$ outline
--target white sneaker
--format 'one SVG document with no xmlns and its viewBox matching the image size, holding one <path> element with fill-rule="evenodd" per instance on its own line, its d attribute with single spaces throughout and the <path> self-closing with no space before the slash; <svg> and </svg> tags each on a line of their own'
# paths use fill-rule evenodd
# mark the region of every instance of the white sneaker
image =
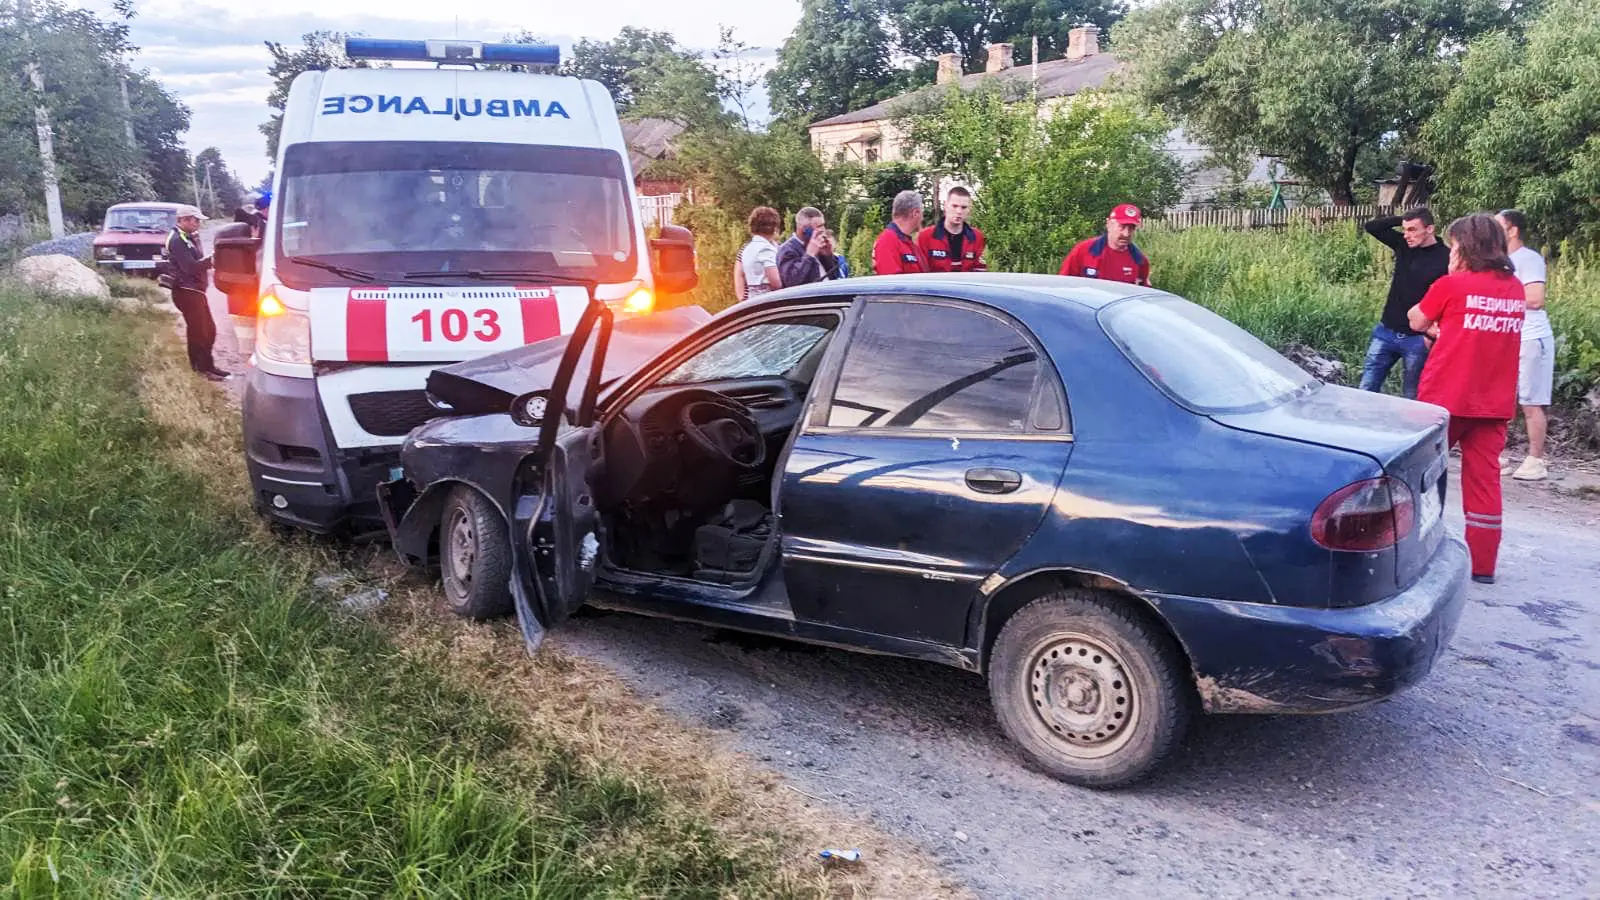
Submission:
<svg viewBox="0 0 1600 900">
<path fill-rule="evenodd" d="M 1531 456 L 1524 459 L 1523 463 L 1513 472 L 1511 477 L 1518 480 L 1531 481 L 1546 480 L 1549 475 L 1548 465 L 1545 460 Z"/>
<path fill-rule="evenodd" d="M 1499 458 L 1500 475 L 1504 476 L 1512 474 L 1515 468 L 1511 462 L 1508 456 L 1502 454 Z"/>
</svg>

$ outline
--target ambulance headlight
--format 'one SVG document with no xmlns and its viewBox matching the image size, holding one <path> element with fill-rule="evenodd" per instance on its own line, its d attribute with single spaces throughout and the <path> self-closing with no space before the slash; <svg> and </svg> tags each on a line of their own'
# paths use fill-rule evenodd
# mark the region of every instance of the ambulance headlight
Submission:
<svg viewBox="0 0 1600 900">
<path fill-rule="evenodd" d="M 631 292 L 624 301 L 622 307 L 623 312 L 629 314 L 644 314 L 649 313 L 654 309 L 655 301 L 654 295 L 650 289 L 642 287 Z"/>
<path fill-rule="evenodd" d="M 255 353 L 262 358 L 285 364 L 310 365 L 311 330 L 308 315 L 288 308 L 271 292 L 263 295 L 258 309 Z"/>
</svg>

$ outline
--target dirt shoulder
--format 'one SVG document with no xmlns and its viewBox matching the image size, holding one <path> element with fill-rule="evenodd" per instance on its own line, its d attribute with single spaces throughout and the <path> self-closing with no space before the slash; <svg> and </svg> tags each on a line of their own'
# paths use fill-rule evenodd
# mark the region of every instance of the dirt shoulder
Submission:
<svg viewBox="0 0 1600 900">
<path fill-rule="evenodd" d="M 606 665 L 550 645 L 530 659 L 512 622 L 473 624 L 446 614 L 436 583 L 404 570 L 385 547 L 334 548 L 326 542 L 276 535 L 258 524 L 253 539 L 283 542 L 285 552 L 322 553 L 330 601 L 358 608 L 410 657 L 438 667 L 454 686 L 475 691 L 522 726 L 518 738 L 528 753 L 539 743 L 555 745 L 580 766 L 619 774 L 664 796 L 684 812 L 705 818 L 729 845 L 754 849 L 779 868 L 782 883 L 799 895 L 882 897 L 961 897 L 969 894 L 910 841 L 892 836 L 808 791 L 738 750 L 713 730 L 685 724 L 634 690 Z M 193 377 L 179 361 L 176 347 L 154 347 L 146 365 L 140 392 L 158 422 L 184 437 L 172 450 L 173 462 L 203 476 L 213 489 L 213 503 L 242 504 L 249 493 L 242 462 L 237 406 L 242 379 L 215 385 Z M 242 372 L 244 360 L 236 352 L 219 295 L 212 294 L 218 321 L 217 356 L 225 368 Z M 816 854 L 824 848 L 861 850 L 860 864 L 824 864 Z"/>
</svg>

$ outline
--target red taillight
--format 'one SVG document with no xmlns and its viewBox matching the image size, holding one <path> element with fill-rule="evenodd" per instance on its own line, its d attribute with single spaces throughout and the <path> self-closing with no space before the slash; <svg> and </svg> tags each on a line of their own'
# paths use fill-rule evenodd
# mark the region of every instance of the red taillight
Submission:
<svg viewBox="0 0 1600 900">
<path fill-rule="evenodd" d="M 1333 550 L 1369 552 L 1388 548 L 1409 534 L 1415 523 L 1415 502 L 1411 490 L 1401 481 L 1388 477 L 1379 477 L 1350 484 L 1333 493 L 1319 505 L 1312 518 L 1312 537 L 1320 545 Z"/>
</svg>

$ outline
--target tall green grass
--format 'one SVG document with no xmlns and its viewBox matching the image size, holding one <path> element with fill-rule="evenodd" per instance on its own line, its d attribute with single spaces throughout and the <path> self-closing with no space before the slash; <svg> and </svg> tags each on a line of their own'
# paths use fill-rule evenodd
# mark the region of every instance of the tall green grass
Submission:
<svg viewBox="0 0 1600 900">
<path fill-rule="evenodd" d="M 729 846 L 704 822 L 656 793 L 523 734 L 481 695 L 451 688 L 428 664 L 411 661 L 369 626 L 337 618 L 308 589 L 315 556 L 252 538 L 240 513 L 208 504 L 205 486 L 163 456 L 173 439 L 140 407 L 137 366 L 166 320 L 109 315 L 102 308 L 56 304 L 0 289 L 0 895 L 17 897 L 230 896 L 590 897 L 767 895 L 782 892 L 770 865 Z"/>
<path fill-rule="evenodd" d="M 1201 228 L 1178 231 L 1148 228 L 1138 242 L 1152 259 L 1152 280 L 1160 287 L 1210 307 L 1278 348 L 1295 341 L 1341 358 L 1355 380 L 1373 326 L 1381 313 L 1392 269 L 1393 254 L 1350 222 L 1329 227 L 1242 231 Z M 1600 260 L 1571 254 L 1551 263 L 1547 305 L 1557 337 L 1557 398 L 1571 403 L 1600 383 Z"/>
</svg>

